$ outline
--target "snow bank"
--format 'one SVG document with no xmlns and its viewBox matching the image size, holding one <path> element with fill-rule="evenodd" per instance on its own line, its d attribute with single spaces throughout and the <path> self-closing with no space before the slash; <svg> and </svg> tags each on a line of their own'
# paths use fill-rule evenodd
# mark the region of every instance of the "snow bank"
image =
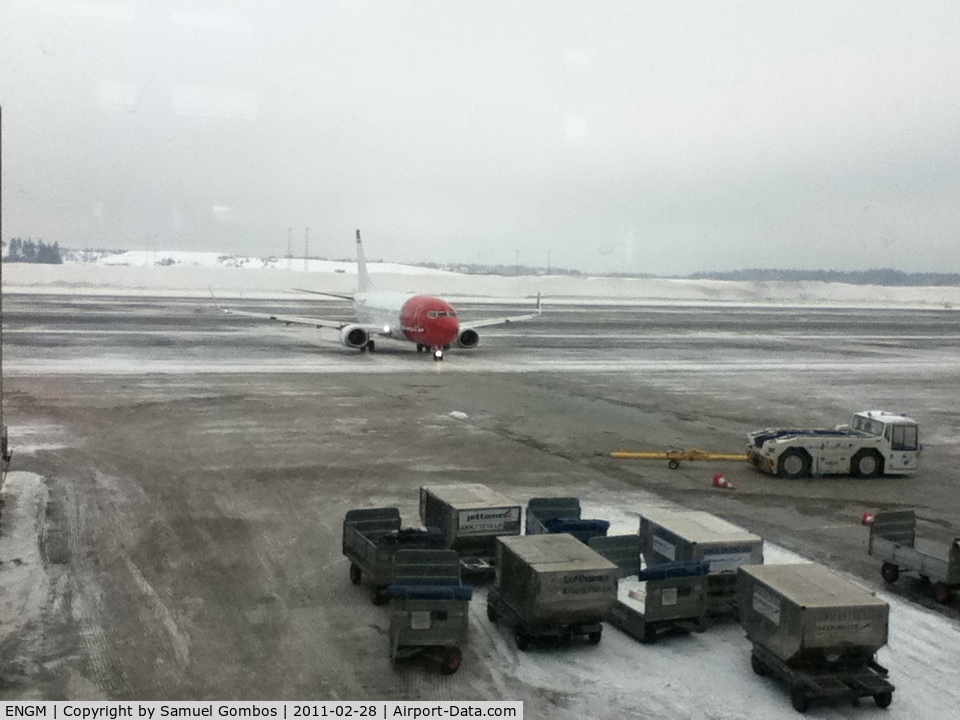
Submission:
<svg viewBox="0 0 960 720">
<path fill-rule="evenodd" d="M 960 309 L 960 287 L 890 287 L 804 281 L 775 281 L 763 282 L 638 278 L 543 276 L 512 277 L 463 274 L 395 264 L 370 263 L 370 273 L 379 289 L 437 294 L 452 298 L 528 300 L 540 292 L 548 303 L 686 304 L 775 305 L 818 307 L 901 307 Z M 103 257 L 95 262 L 52 265 L 9 263 L 3 267 L 3 285 L 5 292 L 45 294 L 159 295 L 206 296 L 211 288 L 221 297 L 284 297 L 296 286 L 339 294 L 350 294 L 356 290 L 356 265 L 351 262 L 225 256 L 212 253 L 169 251 L 137 251 Z"/>
</svg>

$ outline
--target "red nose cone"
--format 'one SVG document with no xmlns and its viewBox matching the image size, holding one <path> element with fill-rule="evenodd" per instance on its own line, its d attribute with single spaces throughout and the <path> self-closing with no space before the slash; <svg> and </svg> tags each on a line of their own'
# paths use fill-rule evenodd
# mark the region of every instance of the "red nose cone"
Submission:
<svg viewBox="0 0 960 720">
<path fill-rule="evenodd" d="M 456 340 L 459 333 L 459 322 L 455 309 L 447 302 L 439 298 L 428 296 L 415 296 L 404 304 L 401 313 L 401 324 L 404 335 L 411 341 L 426 346 L 443 348 L 450 345 Z"/>
</svg>

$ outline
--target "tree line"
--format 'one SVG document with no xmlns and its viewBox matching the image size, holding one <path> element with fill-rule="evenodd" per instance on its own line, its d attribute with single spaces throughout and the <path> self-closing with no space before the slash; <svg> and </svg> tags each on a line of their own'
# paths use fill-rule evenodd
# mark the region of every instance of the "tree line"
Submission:
<svg viewBox="0 0 960 720">
<path fill-rule="evenodd" d="M 35 241 L 31 238 L 24 239 L 17 237 L 10 240 L 9 248 L 4 260 L 8 262 L 38 263 L 45 264 L 60 264 L 64 261 L 57 241 L 49 245 L 42 240 Z"/>
<path fill-rule="evenodd" d="M 748 281 L 813 281 L 862 285 L 895 286 L 960 286 L 960 274 L 952 273 L 918 272 L 911 273 L 888 268 L 878 268 L 858 271 L 751 269 L 723 272 L 700 272 L 687 276 L 691 279 L 702 279 Z"/>
</svg>

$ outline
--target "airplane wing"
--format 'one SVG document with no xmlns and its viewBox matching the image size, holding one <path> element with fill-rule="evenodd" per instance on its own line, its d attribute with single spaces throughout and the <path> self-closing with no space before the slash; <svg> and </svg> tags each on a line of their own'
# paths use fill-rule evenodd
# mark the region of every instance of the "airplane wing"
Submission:
<svg viewBox="0 0 960 720">
<path fill-rule="evenodd" d="M 297 288 L 293 288 L 294 291 L 318 295 L 352 301 L 354 297 L 350 295 L 339 294 L 307 289 Z"/>
<path fill-rule="evenodd" d="M 308 326 L 316 328 L 330 328 L 339 330 L 349 325 L 356 324 L 341 320 L 335 320 L 302 316 L 273 314 L 239 310 L 221 306 L 211 287 L 210 293 L 216 307 L 223 313 L 279 322 L 289 325 L 294 324 Z M 364 326 L 370 332 L 382 331 L 382 328 L 368 328 Z"/>
<path fill-rule="evenodd" d="M 533 319 L 538 317 L 542 314 L 540 293 L 537 298 L 536 312 L 527 314 L 507 317 L 483 319 L 475 321 L 462 320 L 462 326 L 475 329 L 479 328 L 524 321 Z"/>
<path fill-rule="evenodd" d="M 221 307 L 218 306 L 221 311 L 228 314 L 250 317 L 258 319 L 276 321 L 289 325 L 293 324 L 309 326 L 317 328 L 331 328 L 339 330 L 348 325 L 354 324 L 345 321 L 306 317 L 302 316 L 286 315 L 253 312 Z"/>
</svg>

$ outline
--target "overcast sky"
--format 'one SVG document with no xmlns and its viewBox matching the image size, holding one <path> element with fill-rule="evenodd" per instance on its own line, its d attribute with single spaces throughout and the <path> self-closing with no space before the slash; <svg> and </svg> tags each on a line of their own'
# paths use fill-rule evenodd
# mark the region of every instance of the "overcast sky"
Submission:
<svg viewBox="0 0 960 720">
<path fill-rule="evenodd" d="M 480 262 L 671 274 L 756 267 L 960 272 L 960 4 L 955 0 L 694 2 L 381 0 L 185 1 L 4 0 L 0 6 L 0 102 L 3 108 L 3 235 L 40 238 L 69 247 L 206 250 L 282 256 L 292 233 L 294 254 L 303 254 L 306 227 L 310 227 L 310 254 L 352 258 L 353 229 L 362 228 L 369 257 L 391 261 Z"/>
</svg>

